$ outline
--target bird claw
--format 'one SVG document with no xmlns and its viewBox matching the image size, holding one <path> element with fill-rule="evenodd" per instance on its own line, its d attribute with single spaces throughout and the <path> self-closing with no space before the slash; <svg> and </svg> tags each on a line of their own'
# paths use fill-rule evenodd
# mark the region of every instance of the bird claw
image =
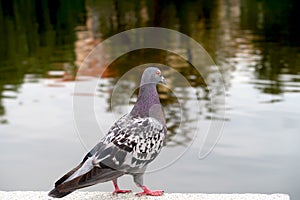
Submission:
<svg viewBox="0 0 300 200">
<path fill-rule="evenodd" d="M 157 190 L 153 191 L 149 190 L 144 190 L 143 192 L 135 194 L 137 195 L 135 196 L 140 196 L 138 197 L 146 195 L 151 196 L 162 196 L 164 192 L 163 190 Z"/>
<path fill-rule="evenodd" d="M 133 191 L 131 190 L 126 190 L 116 189 L 113 193 L 113 195 L 116 195 L 120 193 L 129 193 Z"/>
</svg>

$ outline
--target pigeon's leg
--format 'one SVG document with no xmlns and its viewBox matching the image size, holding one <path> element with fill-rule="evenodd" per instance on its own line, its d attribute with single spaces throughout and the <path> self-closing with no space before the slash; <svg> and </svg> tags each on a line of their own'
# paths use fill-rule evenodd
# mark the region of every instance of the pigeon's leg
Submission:
<svg viewBox="0 0 300 200">
<path fill-rule="evenodd" d="M 143 174 L 135 174 L 134 176 L 133 174 L 134 180 L 134 181 L 138 187 L 142 188 L 143 190 L 143 192 L 135 194 L 138 196 L 148 195 L 151 196 L 159 196 L 163 195 L 164 191 L 162 190 L 157 190 L 153 191 L 148 189 L 147 187 L 143 185 Z"/>
<path fill-rule="evenodd" d="M 123 190 L 119 189 L 117 182 L 117 179 L 113 179 L 112 181 L 115 189 L 113 193 L 113 195 L 115 195 L 119 193 L 129 193 L 133 191 L 129 190 Z"/>
</svg>

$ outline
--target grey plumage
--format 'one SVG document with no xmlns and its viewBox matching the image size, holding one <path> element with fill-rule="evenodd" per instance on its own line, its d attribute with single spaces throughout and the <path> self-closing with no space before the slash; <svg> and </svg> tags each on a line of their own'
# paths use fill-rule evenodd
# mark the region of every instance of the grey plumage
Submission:
<svg viewBox="0 0 300 200">
<path fill-rule="evenodd" d="M 166 83 L 159 69 L 152 67 L 145 70 L 142 77 L 138 98 L 136 103 L 133 109 L 130 113 L 125 115 L 115 122 L 106 135 L 84 158 L 80 164 L 57 181 L 53 190 L 49 192 L 49 196 L 60 198 L 72 192 L 77 189 L 112 180 L 115 180 L 114 185 L 117 178 L 125 174 L 129 174 L 133 175 L 136 184 L 144 189 L 144 193 L 149 195 L 162 194 L 160 193 L 151 193 L 143 184 L 143 175 L 148 164 L 156 158 L 164 144 L 167 130 L 163 113 L 156 89 L 156 83 Z M 114 187 L 118 189 L 119 186 Z"/>
</svg>

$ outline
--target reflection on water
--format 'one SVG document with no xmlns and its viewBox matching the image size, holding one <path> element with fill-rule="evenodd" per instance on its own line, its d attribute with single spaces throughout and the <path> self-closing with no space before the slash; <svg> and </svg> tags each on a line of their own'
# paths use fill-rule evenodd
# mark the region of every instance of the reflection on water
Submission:
<svg viewBox="0 0 300 200">
<path fill-rule="evenodd" d="M 87 55 L 103 40 L 122 31 L 138 27 L 155 26 L 173 29 L 189 35 L 205 47 L 222 71 L 226 92 L 227 123 L 222 138 L 211 156 L 202 161 L 197 160 L 198 149 L 197 140 L 185 156 L 165 171 L 151 174 L 148 182 L 163 187 L 168 191 L 187 192 L 283 192 L 291 194 L 295 199 L 300 196 L 295 187 L 300 183 L 293 179 L 300 176 L 298 171 L 300 158 L 298 145 L 299 137 L 298 132 L 300 79 L 299 31 L 297 21 L 298 3 L 291 0 L 268 1 L 244 0 L 215 1 L 204 0 L 182 1 L 112 1 L 108 0 L 104 1 L 22 1 L 0 1 L 0 105 L 1 165 L 1 189 L 8 190 L 37 189 L 46 190 L 50 188 L 55 178 L 78 162 L 80 155 L 84 155 L 85 149 L 73 149 L 80 145 L 72 125 L 72 98 L 77 95 L 81 98 L 94 98 L 94 94 L 81 93 L 77 94 L 73 91 L 75 75 L 79 66 L 85 66 L 83 73 L 87 78 L 80 80 L 87 83 L 98 80 L 98 75 L 102 73 L 103 83 L 99 83 L 95 98 L 98 103 L 95 108 L 99 119 L 106 119 L 111 113 L 110 100 L 114 86 L 122 75 L 134 67 L 146 63 L 160 63 L 170 66 L 181 73 L 189 82 L 192 87 L 184 85 L 171 73 L 165 71 L 171 90 L 164 87 L 159 87 L 160 94 L 165 110 L 170 134 L 167 152 L 189 146 L 195 136 L 191 134 L 196 126 L 198 116 L 204 132 L 208 129 L 211 116 L 218 114 L 218 108 L 211 107 L 209 87 L 213 82 L 205 82 L 213 73 L 213 69 L 208 67 L 204 69 L 205 73 L 200 75 L 190 64 L 191 59 L 195 59 L 193 52 L 183 48 L 181 42 L 172 37 L 173 50 L 184 51 L 188 58 L 187 62 L 173 53 L 160 50 L 150 49 L 136 50 L 118 58 L 104 71 L 107 56 L 112 56 L 115 52 L 98 49 L 86 59 Z M 91 131 L 85 135 L 89 148 L 99 138 L 99 134 L 92 131 L 94 126 L 86 119 L 86 128 Z M 33 172 L 42 169 L 50 170 L 48 175 L 40 174 L 33 182 L 28 182 L 29 177 L 35 176 Z M 168 177 L 176 177 L 168 186 L 156 181 L 155 177 L 163 177 L 169 181 Z M 133 77 L 124 86 L 124 92 L 138 82 L 137 77 Z M 13 168 L 21 160 L 26 167 L 12 175 Z M 201 104 L 198 115 L 192 115 L 197 99 Z M 46 155 L 50 162 L 37 163 L 35 162 Z M 107 130 L 113 121 L 108 121 L 103 124 L 103 131 Z M 135 102 L 136 92 L 131 96 L 129 109 Z M 124 104 L 122 100 L 116 106 L 122 110 Z M 124 45 L 129 44 L 129 38 L 124 38 Z M 178 130 L 179 123 L 183 121 L 182 128 Z M 104 190 L 109 190 L 109 186 L 104 185 Z M 57 156 L 57 150 L 63 151 Z M 66 155 L 70 158 L 67 162 Z"/>
</svg>

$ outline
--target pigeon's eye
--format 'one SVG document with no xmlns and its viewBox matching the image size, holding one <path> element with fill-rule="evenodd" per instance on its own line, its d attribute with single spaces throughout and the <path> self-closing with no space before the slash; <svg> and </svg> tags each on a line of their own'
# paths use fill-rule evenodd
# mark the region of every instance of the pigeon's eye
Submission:
<svg viewBox="0 0 300 200">
<path fill-rule="evenodd" d="M 156 71 L 156 75 L 160 76 L 161 74 L 161 72 L 160 71 Z"/>
</svg>

